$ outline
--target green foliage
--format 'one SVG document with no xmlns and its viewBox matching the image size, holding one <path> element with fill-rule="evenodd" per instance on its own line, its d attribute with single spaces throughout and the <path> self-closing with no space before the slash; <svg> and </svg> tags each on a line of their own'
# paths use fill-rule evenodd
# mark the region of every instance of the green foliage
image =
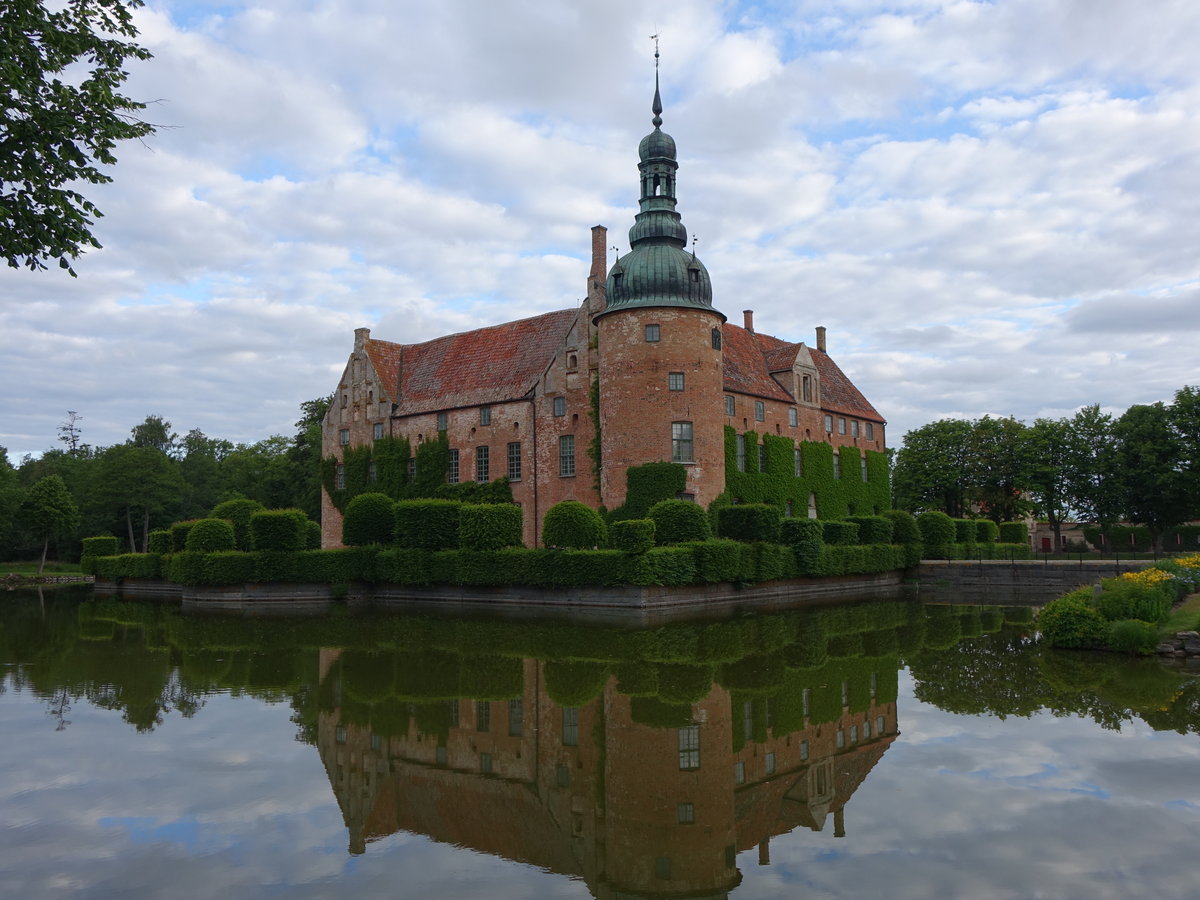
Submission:
<svg viewBox="0 0 1200 900">
<path fill-rule="evenodd" d="M 1029 539 L 1028 526 L 1023 522 L 1013 521 L 1015 522 L 1003 522 L 998 525 L 998 538 L 1000 543 L 1019 544 L 1028 544 Z"/>
<path fill-rule="evenodd" d="M 921 533 L 925 556 L 929 558 L 939 558 L 947 556 L 949 552 L 949 545 L 954 542 L 956 534 L 956 526 L 953 520 L 945 513 L 935 510 L 922 513 L 915 517 Z"/>
<path fill-rule="evenodd" d="M 679 663 L 657 663 L 657 672 L 658 694 L 660 699 L 670 704 L 696 703 L 704 699 L 712 689 L 713 677 L 713 670 L 711 666 Z"/>
<path fill-rule="evenodd" d="M 602 436 L 600 416 L 600 391 L 599 380 L 598 376 L 592 378 L 589 386 L 588 399 L 589 418 L 593 427 L 593 435 L 587 446 L 587 454 L 591 463 L 593 488 L 598 495 L 601 489 L 602 455 Z"/>
<path fill-rule="evenodd" d="M 824 543 L 828 545 L 836 545 L 849 546 L 859 544 L 859 526 L 853 522 L 847 521 L 822 521 Z"/>
<path fill-rule="evenodd" d="M 436 498 L 456 500 L 465 504 L 481 505 L 486 504 L 513 504 L 511 486 L 506 475 L 488 482 L 463 481 L 453 484 L 439 484 L 433 493 Z"/>
<path fill-rule="evenodd" d="M 91 232 L 92 221 L 102 213 L 77 190 L 82 183 L 97 185 L 113 181 L 107 170 L 117 162 L 113 152 L 118 141 L 145 138 L 155 127 L 135 116 L 146 105 L 118 93 L 127 77 L 126 60 L 147 60 L 151 54 L 132 40 L 138 35 L 131 12 L 142 5 L 141 0 L 84 0 L 62 7 L 33 0 L 18 0 L 5 5 L 3 43 L 5 102 L 0 118 L 0 135 L 4 135 L 4 151 L 0 158 L 0 182 L 4 187 L 4 215 L 0 220 L 0 256 L 13 268 L 43 269 L 50 259 L 74 276 L 71 262 L 84 247 L 101 247 Z"/>
<path fill-rule="evenodd" d="M 252 514 L 249 522 L 250 542 L 255 551 L 299 551 L 305 549 L 307 544 L 309 518 L 300 509 L 286 509 L 284 510 L 261 510 Z"/>
<path fill-rule="evenodd" d="M 731 582 L 740 583 L 755 580 L 755 556 L 753 547 L 743 542 L 727 539 L 711 539 L 687 544 L 692 549 L 694 561 L 699 579 L 705 582 Z"/>
<path fill-rule="evenodd" d="M 208 585 L 227 585 L 248 583 L 253 580 L 255 572 L 255 553 L 233 550 L 207 553 L 203 559 L 202 583 Z M 197 534 L 194 528 L 193 535 Z"/>
<path fill-rule="evenodd" d="M 91 558 L 91 566 L 96 577 L 110 579 L 139 578 L 158 578 L 162 576 L 162 556 L 156 553 L 134 553 Z"/>
<path fill-rule="evenodd" d="M 1091 588 L 1085 587 L 1057 598 L 1045 606 L 1038 615 L 1037 624 L 1043 638 L 1050 646 L 1064 648 L 1093 648 L 1103 645 L 1108 635 L 1109 627 L 1101 615 L 1090 604 Z"/>
<path fill-rule="evenodd" d="M 546 661 L 543 669 L 547 693 L 552 701 L 564 707 L 581 707 L 597 697 L 603 690 L 609 677 L 609 670 L 607 665 L 603 663 L 578 660 L 562 660 L 552 659 Z"/>
<path fill-rule="evenodd" d="M 165 554 L 172 552 L 172 541 L 170 529 L 157 529 L 149 532 L 147 544 L 147 553 Z"/>
<path fill-rule="evenodd" d="M 1174 583 L 1146 584 L 1128 579 L 1117 577 L 1102 580 L 1102 589 L 1094 599 L 1097 611 L 1106 619 L 1110 621 L 1133 619 L 1154 623 L 1164 623 L 1176 598 Z"/>
<path fill-rule="evenodd" d="M 975 541 L 979 543 L 993 543 L 997 541 L 999 537 L 999 527 L 997 523 L 989 519 L 976 519 L 975 524 L 976 528 Z"/>
<path fill-rule="evenodd" d="M 231 521 L 234 531 L 236 544 L 236 548 L 242 550 L 252 550 L 253 546 L 250 528 L 251 519 L 254 514 L 265 509 L 263 504 L 254 500 L 241 498 L 224 501 L 215 506 L 209 514 L 209 518 L 225 519 Z"/>
<path fill-rule="evenodd" d="M 172 552 L 180 552 L 185 550 L 188 535 L 191 529 L 200 519 L 191 519 L 172 523 L 169 529 Z"/>
<path fill-rule="evenodd" d="M 631 700 L 631 718 L 637 723 L 655 728 L 681 728 L 693 723 L 693 710 L 691 704 L 676 704 L 666 703 L 656 697 L 634 696 Z"/>
<path fill-rule="evenodd" d="M 449 443 L 447 435 L 441 431 L 435 439 L 427 439 L 417 447 L 415 455 L 415 472 L 412 484 L 412 491 L 415 496 L 424 497 L 434 496 L 439 486 L 445 483 L 449 465 Z"/>
<path fill-rule="evenodd" d="M 603 520 L 597 511 L 578 501 L 563 501 L 551 507 L 546 513 L 543 519 L 542 537 L 545 547 L 567 549 L 584 549 L 600 547 L 606 543 L 606 530 Z"/>
<path fill-rule="evenodd" d="M 1154 654 L 1158 643 L 1158 629 L 1150 622 L 1133 619 L 1125 619 L 1111 622 L 1106 641 L 1107 648 L 1130 655 L 1150 656 Z"/>
<path fill-rule="evenodd" d="M 43 570 L 49 543 L 53 538 L 69 536 L 78 528 L 80 520 L 79 510 L 62 477 L 58 475 L 48 475 L 35 482 L 25 495 L 18 510 L 18 517 L 21 523 L 41 540 L 43 544 L 39 573 Z"/>
<path fill-rule="evenodd" d="M 608 527 L 610 545 L 615 549 L 634 554 L 643 553 L 655 545 L 655 522 L 650 519 L 627 519 L 612 522 Z"/>
<path fill-rule="evenodd" d="M 342 543 L 347 546 L 388 545 L 392 542 L 397 519 L 395 510 L 396 504 L 384 493 L 361 493 L 350 500 L 345 511 L 342 526 Z"/>
<path fill-rule="evenodd" d="M 643 585 L 665 585 L 680 586 L 694 583 L 698 579 L 694 554 L 689 546 L 658 546 L 635 558 L 628 583 Z"/>
<path fill-rule="evenodd" d="M 320 522 L 310 519 L 306 522 L 305 529 L 305 549 L 315 550 L 320 549 L 322 537 L 322 532 Z"/>
<path fill-rule="evenodd" d="M 110 535 L 83 538 L 81 557 L 115 556 L 118 552 L 118 539 Z"/>
<path fill-rule="evenodd" d="M 678 463 L 659 461 L 631 467 L 626 470 L 626 499 L 623 505 L 614 510 L 610 517 L 612 521 L 645 518 L 651 507 L 662 500 L 673 499 L 686 490 L 686 467 Z"/>
<path fill-rule="evenodd" d="M 394 529 L 395 541 L 398 546 L 434 550 L 454 549 L 458 546 L 459 526 L 462 504 L 457 501 L 430 499 L 426 500 L 403 500 L 395 504 L 395 522 Z"/>
<path fill-rule="evenodd" d="M 234 550 L 236 546 L 234 527 L 227 519 L 208 518 L 195 521 L 188 530 L 185 547 L 187 551 L 198 553 L 210 553 L 218 551 Z"/>
<path fill-rule="evenodd" d="M 923 544 L 920 530 L 915 518 L 909 512 L 902 510 L 888 510 L 881 514 L 892 522 L 893 530 L 893 543 L 905 545 L 908 567 L 919 563 L 923 549 Z"/>
<path fill-rule="evenodd" d="M 780 542 L 780 511 L 778 507 L 767 504 L 742 504 L 724 508 L 719 511 L 717 519 L 717 533 L 720 537 L 749 542 L 756 541 L 767 541 L 775 543 Z"/>
<path fill-rule="evenodd" d="M 669 499 L 659 501 L 650 508 L 648 515 L 655 523 L 655 539 L 659 545 L 676 544 L 692 541 L 706 540 L 710 535 L 710 527 L 708 518 L 703 508 L 695 503 L 685 500 Z"/>
<path fill-rule="evenodd" d="M 858 525 L 858 540 L 864 544 L 888 544 L 893 542 L 893 523 L 891 519 L 883 515 L 877 516 L 850 516 L 846 520 Z"/>
<path fill-rule="evenodd" d="M 955 530 L 954 542 L 961 544 L 972 544 L 976 543 L 976 537 L 978 530 L 975 519 L 953 519 Z"/>
<path fill-rule="evenodd" d="M 472 550 L 497 550 L 505 547 L 522 545 L 523 516 L 521 507 L 514 504 L 488 504 L 474 505 L 466 504 L 461 507 L 459 522 L 459 544 L 462 548 Z"/>
<path fill-rule="evenodd" d="M 781 524 L 781 541 L 792 549 L 798 574 L 803 576 L 816 574 L 820 570 L 821 552 L 824 542 L 824 523 L 815 519 L 785 519 Z"/>
</svg>

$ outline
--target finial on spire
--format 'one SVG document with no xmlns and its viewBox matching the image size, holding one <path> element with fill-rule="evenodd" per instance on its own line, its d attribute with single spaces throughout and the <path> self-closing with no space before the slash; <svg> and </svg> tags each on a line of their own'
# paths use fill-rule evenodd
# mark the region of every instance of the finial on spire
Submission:
<svg viewBox="0 0 1200 900">
<path fill-rule="evenodd" d="M 655 41 L 655 92 L 652 107 L 653 116 L 652 123 L 657 129 L 661 126 L 662 122 L 661 114 L 663 110 L 659 88 L 659 33 L 654 34 L 649 37 Z"/>
</svg>

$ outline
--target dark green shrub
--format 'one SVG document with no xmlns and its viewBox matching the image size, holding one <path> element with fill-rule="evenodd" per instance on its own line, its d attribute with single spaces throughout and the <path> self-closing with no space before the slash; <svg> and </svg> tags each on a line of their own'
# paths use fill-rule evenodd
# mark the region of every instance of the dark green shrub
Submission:
<svg viewBox="0 0 1200 900">
<path fill-rule="evenodd" d="M 169 581 L 188 586 L 203 584 L 204 572 L 204 561 L 207 554 L 196 552 L 181 551 L 177 552 L 166 558 L 166 576 Z"/>
<path fill-rule="evenodd" d="M 181 552 L 186 550 L 186 541 L 192 526 L 201 519 L 194 519 L 175 522 L 169 528 L 171 539 L 171 552 L 176 553 Z"/>
<path fill-rule="evenodd" d="M 694 542 L 686 545 L 692 549 L 698 578 L 705 582 L 747 582 L 755 580 L 755 556 L 753 547 L 738 541 L 727 539 L 712 539 L 705 541 Z"/>
<path fill-rule="evenodd" d="M 676 663 L 659 663 L 657 676 L 659 697 L 666 702 L 674 704 L 699 702 L 708 695 L 712 688 L 713 672 L 711 666 Z"/>
<path fill-rule="evenodd" d="M 105 535 L 83 538 L 82 543 L 81 557 L 94 557 L 115 556 L 118 552 L 118 540 L 115 536 Z"/>
<path fill-rule="evenodd" d="M 606 663 L 578 660 L 566 660 L 550 659 L 545 662 L 543 669 L 547 694 L 553 702 L 565 707 L 580 707 L 591 701 L 603 691 L 609 677 L 609 669 Z"/>
<path fill-rule="evenodd" d="M 1132 619 L 1111 622 L 1106 643 L 1108 648 L 1114 651 L 1134 655 L 1149 656 L 1155 653 L 1158 642 L 1157 628 L 1149 622 Z"/>
<path fill-rule="evenodd" d="M 694 552 L 690 546 L 654 547 L 645 553 L 632 558 L 633 564 L 628 583 L 643 585 L 683 585 L 696 583 L 697 575 Z"/>
<path fill-rule="evenodd" d="M 864 633 L 862 637 L 864 656 L 876 658 L 890 655 L 900 652 L 900 641 L 896 630 L 889 628 Z"/>
<path fill-rule="evenodd" d="M 1038 627 L 1042 637 L 1050 646 L 1068 648 L 1091 648 L 1102 646 L 1108 636 L 1108 625 L 1089 601 L 1092 591 L 1089 586 L 1069 593 L 1052 601 L 1043 608 L 1037 618 Z"/>
<path fill-rule="evenodd" d="M 659 545 L 676 544 L 692 541 L 702 541 L 708 539 L 711 535 L 709 520 L 703 508 L 697 504 L 687 500 L 670 499 L 660 501 L 650 508 L 649 516 L 655 523 L 655 533 L 656 541 Z"/>
<path fill-rule="evenodd" d="M 470 654 L 462 657 L 459 689 L 464 696 L 482 700 L 506 700 L 520 697 L 523 689 L 523 666 L 521 658 L 481 654 Z"/>
<path fill-rule="evenodd" d="M 927 607 L 924 632 L 924 647 L 935 650 L 945 650 L 954 646 L 961 640 L 961 618 L 953 607 L 938 605 Z"/>
<path fill-rule="evenodd" d="M 719 510 L 717 517 L 717 533 L 719 537 L 747 542 L 764 541 L 779 543 L 781 517 L 779 508 L 770 504 L 754 503 L 731 506 Z"/>
<path fill-rule="evenodd" d="M 753 553 L 754 565 L 754 581 L 768 581 L 796 577 L 798 573 L 795 557 L 791 548 L 775 543 L 763 542 L 756 542 L 748 546 Z"/>
<path fill-rule="evenodd" d="M 202 573 L 203 584 L 217 585 L 240 584 L 254 581 L 255 555 L 244 551 L 228 550 L 205 554 Z M 195 528 L 193 534 L 197 533 Z"/>
<path fill-rule="evenodd" d="M 645 518 L 653 505 L 661 500 L 673 498 L 686 489 L 686 469 L 682 464 L 666 462 L 654 462 L 637 466 L 631 466 L 626 471 L 626 498 L 624 504 L 612 512 L 611 521 Z"/>
<path fill-rule="evenodd" d="M 217 504 L 209 514 L 210 518 L 227 519 L 232 523 L 235 535 L 236 549 L 245 550 L 252 550 L 249 522 L 254 513 L 265 509 L 264 505 L 258 501 L 247 499 L 233 499 Z"/>
<path fill-rule="evenodd" d="M 388 545 L 392 543 L 396 521 L 395 502 L 384 493 L 362 493 L 350 500 L 345 509 L 342 527 L 342 544 L 349 546 Z"/>
<path fill-rule="evenodd" d="M 938 558 L 947 557 L 950 552 L 950 546 L 955 540 L 956 530 L 955 521 L 943 512 L 937 511 L 927 511 L 916 517 L 924 548 L 924 555 L 928 558 Z"/>
<path fill-rule="evenodd" d="M 272 583 L 295 582 L 300 581 L 299 574 L 299 551 L 255 551 L 253 581 L 261 583 Z"/>
<path fill-rule="evenodd" d="M 382 583 L 414 585 L 431 584 L 430 569 L 430 555 L 431 551 L 413 548 L 394 548 L 380 551 L 376 559 L 376 576 L 378 581 Z"/>
<path fill-rule="evenodd" d="M 551 507 L 546 513 L 543 519 L 542 539 L 545 546 L 549 548 L 572 549 L 589 549 L 604 546 L 606 542 L 606 530 L 603 520 L 597 511 L 578 501 L 563 501 Z"/>
<path fill-rule="evenodd" d="M 168 528 L 149 531 L 147 542 L 147 552 L 153 553 L 166 554 L 172 552 L 172 547 L 171 534 Z"/>
<path fill-rule="evenodd" d="M 977 527 L 975 519 L 953 519 L 955 530 L 954 542 L 961 544 L 972 544 L 976 543 Z"/>
<path fill-rule="evenodd" d="M 825 627 L 815 615 L 805 620 L 799 629 L 794 642 L 784 649 L 784 662 L 790 669 L 817 669 L 825 665 L 828 660 L 827 643 L 828 639 Z"/>
<path fill-rule="evenodd" d="M 612 522 L 608 528 L 610 545 L 615 549 L 636 554 L 645 552 L 655 545 L 655 522 L 650 519 L 628 519 Z"/>
<path fill-rule="evenodd" d="M 999 536 L 999 528 L 998 524 L 989 519 L 979 519 L 975 520 L 976 528 L 976 533 L 975 540 L 979 543 L 991 544 L 997 541 Z"/>
<path fill-rule="evenodd" d="M 463 503 L 451 500 L 425 499 L 421 500 L 404 500 L 395 504 L 395 541 L 398 546 L 434 550 L 455 549 L 458 545 L 459 521 Z"/>
<path fill-rule="evenodd" d="M 891 521 L 893 527 L 892 532 L 892 543 L 901 544 L 922 543 L 921 533 L 915 518 L 905 510 L 885 510 L 881 515 Z"/>
<path fill-rule="evenodd" d="M 234 527 L 228 520 L 216 518 L 200 519 L 193 523 L 186 540 L 186 550 L 192 552 L 209 553 L 236 549 L 236 544 Z"/>
<path fill-rule="evenodd" d="M 280 510 L 261 510 L 250 515 L 249 526 L 251 544 L 256 551 L 298 551 L 306 549 L 307 537 L 307 524 L 309 520 L 304 512 L 298 509 L 282 509 Z"/>
<path fill-rule="evenodd" d="M 888 544 L 893 542 L 893 523 L 889 518 L 882 516 L 853 516 L 847 517 L 847 521 L 857 524 L 859 528 L 858 542 L 862 544 Z"/>
<path fill-rule="evenodd" d="M 505 547 L 522 545 L 523 514 L 520 506 L 510 504 L 464 504 L 460 510 L 459 525 L 459 546 L 465 549 L 478 550 L 497 550 Z"/>
<path fill-rule="evenodd" d="M 320 549 L 322 538 L 322 530 L 319 522 L 310 519 L 306 521 L 305 530 L 305 549 L 313 550 Z"/>
<path fill-rule="evenodd" d="M 824 529 L 820 520 L 801 518 L 784 519 L 781 525 L 781 542 L 792 549 L 797 574 L 801 576 L 815 576 L 819 572 Z"/>
<path fill-rule="evenodd" d="M 162 557 L 158 554 L 142 554 L 138 553 L 99 557 L 84 557 L 91 564 L 92 574 L 102 578 L 114 579 L 123 578 L 157 578 L 162 576 Z"/>
<path fill-rule="evenodd" d="M 998 525 L 998 538 L 1001 543 L 1018 544 L 1023 544 L 1028 545 L 1029 538 L 1028 529 L 1024 522 L 1005 522 Z"/>
<path fill-rule="evenodd" d="M 847 546 L 859 544 L 859 526 L 853 522 L 843 520 L 823 521 L 823 540 L 826 545 L 838 545 Z"/>
<path fill-rule="evenodd" d="M 631 700 L 631 718 L 637 723 L 656 728 L 682 728 L 693 723 L 693 710 L 691 704 L 668 704 L 655 697 L 635 696 Z"/>
</svg>

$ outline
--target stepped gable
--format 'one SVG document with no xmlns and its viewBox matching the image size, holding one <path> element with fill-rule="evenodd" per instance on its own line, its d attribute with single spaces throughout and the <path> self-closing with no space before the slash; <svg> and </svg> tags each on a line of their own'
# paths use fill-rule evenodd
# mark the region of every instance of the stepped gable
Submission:
<svg viewBox="0 0 1200 900">
<path fill-rule="evenodd" d="M 883 418 L 829 356 L 825 352 L 812 348 L 808 348 L 819 375 L 822 407 L 837 412 L 846 413 L 859 418 L 885 423 Z"/>
<path fill-rule="evenodd" d="M 441 337 L 419 344 L 400 344 L 371 340 L 367 342 L 366 350 L 393 402 L 399 404 L 394 414 L 409 415 L 453 408 L 497 403 L 527 397 L 546 370 L 579 314 L 578 309 L 565 309 L 498 325 Z"/>
<path fill-rule="evenodd" d="M 763 350 L 763 338 L 782 346 L 786 343 L 774 338 L 757 334 L 727 322 L 722 327 L 723 349 L 723 377 L 725 389 L 792 404 L 795 399 L 771 377 L 766 356 Z M 769 348 L 774 352 L 781 348 L 773 345 Z M 793 349 L 792 358 L 796 355 Z"/>
</svg>

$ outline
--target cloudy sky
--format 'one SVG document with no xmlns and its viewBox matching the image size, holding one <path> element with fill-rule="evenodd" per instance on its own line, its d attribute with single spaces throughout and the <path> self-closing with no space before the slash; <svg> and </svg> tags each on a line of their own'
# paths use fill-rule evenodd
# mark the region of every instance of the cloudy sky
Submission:
<svg viewBox="0 0 1200 900">
<path fill-rule="evenodd" d="M 583 296 L 591 225 L 604 224 L 622 251 L 636 205 L 636 141 L 650 129 L 654 32 L 662 33 L 664 126 L 680 145 L 679 208 L 713 277 L 715 305 L 736 322 L 752 307 L 758 330 L 811 343 L 815 325 L 828 326 L 830 351 L 890 423 L 889 442 L 940 416 L 1063 416 L 1090 402 L 1117 411 L 1200 382 L 1200 57 L 1200 5 L 1191 0 L 805 0 L 752 2 L 609 0 L 261 0 L 257 3 L 151 0 L 136 19 L 153 61 L 135 64 L 127 93 L 152 102 L 147 117 L 163 127 L 143 145 L 122 146 L 112 185 L 88 191 L 103 211 L 96 249 L 75 263 L 79 275 L 0 270 L 0 441 L 13 461 L 52 446 L 68 409 L 80 412 L 84 440 L 97 446 L 120 442 L 148 413 L 237 442 L 291 432 L 301 402 L 331 392 L 360 325 L 382 338 L 408 342 L 573 305 Z"/>
</svg>

